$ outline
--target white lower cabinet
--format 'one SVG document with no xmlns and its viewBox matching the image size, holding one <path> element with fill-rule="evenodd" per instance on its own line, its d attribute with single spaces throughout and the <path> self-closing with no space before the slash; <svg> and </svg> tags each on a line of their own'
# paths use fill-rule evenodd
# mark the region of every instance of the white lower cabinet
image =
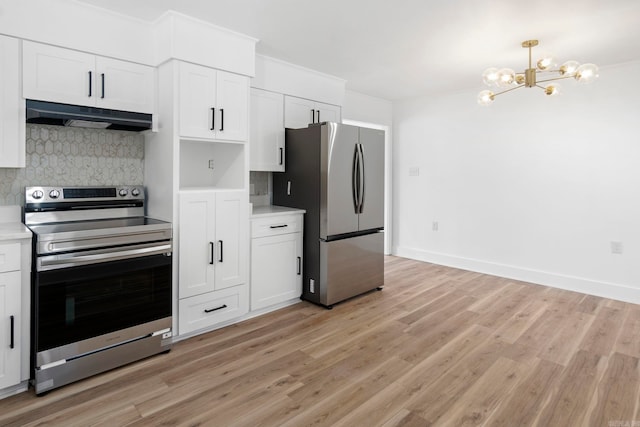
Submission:
<svg viewBox="0 0 640 427">
<path fill-rule="evenodd" d="M 242 285 L 211 292 L 179 300 L 179 333 L 184 334 L 203 329 L 215 326 L 215 325 L 245 315 L 249 310 L 249 304 L 248 285 Z"/>
<path fill-rule="evenodd" d="M 178 279 L 179 305 L 178 322 L 179 334 L 184 334 L 241 316 L 248 312 L 249 300 L 248 291 L 249 219 L 248 212 L 249 204 L 247 191 L 204 191 L 186 191 L 180 193 L 178 249 Z"/>
<path fill-rule="evenodd" d="M 289 214 L 252 219 L 251 259 L 251 311 L 262 309 L 300 297 L 302 292 L 302 236 L 302 214 Z"/>
<path fill-rule="evenodd" d="M 0 389 L 19 384 L 21 380 L 22 334 L 21 327 L 22 323 L 21 302 L 21 278 L 20 243 L 0 244 Z"/>
</svg>

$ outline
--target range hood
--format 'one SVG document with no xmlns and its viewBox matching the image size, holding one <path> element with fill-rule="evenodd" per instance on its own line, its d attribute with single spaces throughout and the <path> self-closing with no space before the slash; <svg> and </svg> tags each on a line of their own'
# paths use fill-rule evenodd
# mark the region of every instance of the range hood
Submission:
<svg viewBox="0 0 640 427">
<path fill-rule="evenodd" d="M 152 114 L 130 112 L 92 107 L 72 105 L 41 101 L 31 100 L 26 100 L 26 123 L 32 123 L 78 127 L 133 131 L 137 132 L 151 129 L 152 125 Z"/>
</svg>

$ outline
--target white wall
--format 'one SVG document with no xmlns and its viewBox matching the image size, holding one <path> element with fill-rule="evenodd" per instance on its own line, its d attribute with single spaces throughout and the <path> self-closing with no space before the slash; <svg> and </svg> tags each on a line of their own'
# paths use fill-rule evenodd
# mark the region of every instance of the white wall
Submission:
<svg viewBox="0 0 640 427">
<path fill-rule="evenodd" d="M 390 101 L 353 91 L 347 90 L 342 108 L 342 118 L 355 121 L 378 124 L 380 125 L 391 126 L 393 119 L 393 105 Z"/>
<path fill-rule="evenodd" d="M 394 253 L 428 261 L 640 303 L 640 87 L 633 83 L 640 72 L 640 61 L 601 69 L 598 81 L 589 86 L 579 86 L 572 81 L 564 82 L 565 93 L 559 98 L 547 98 L 541 90 L 524 88 L 498 97 L 492 106 L 485 108 L 476 105 L 476 90 L 394 104 Z M 623 254 L 611 254 L 611 241 L 623 243 Z M 409 168 L 419 168 L 419 176 L 410 176 Z M 438 222 L 438 231 L 433 231 L 433 221 Z"/>
</svg>

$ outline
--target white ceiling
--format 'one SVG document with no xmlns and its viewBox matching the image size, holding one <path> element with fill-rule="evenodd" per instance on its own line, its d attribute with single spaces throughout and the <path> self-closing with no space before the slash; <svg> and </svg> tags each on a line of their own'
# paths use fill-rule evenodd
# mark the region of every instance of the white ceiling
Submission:
<svg viewBox="0 0 640 427">
<path fill-rule="evenodd" d="M 534 57 L 550 52 L 562 62 L 569 59 L 597 63 L 600 67 L 640 59 L 640 0 L 257 0 L 78 0 L 86 3 L 150 21 L 170 9 L 258 38 L 257 52 L 346 79 L 348 89 L 391 100 L 395 100 L 461 89 L 482 89 L 480 73 L 490 66 L 509 67 L 521 72 L 527 65 L 527 51 L 520 46 L 523 40 L 535 38 L 540 40 L 540 45 L 534 49 Z"/>
</svg>

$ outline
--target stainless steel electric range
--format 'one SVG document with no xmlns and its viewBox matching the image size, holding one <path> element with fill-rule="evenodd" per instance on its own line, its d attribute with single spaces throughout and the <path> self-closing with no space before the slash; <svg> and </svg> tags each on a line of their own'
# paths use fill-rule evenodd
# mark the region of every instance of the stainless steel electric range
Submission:
<svg viewBox="0 0 640 427">
<path fill-rule="evenodd" d="M 32 381 L 37 395 L 72 382 L 170 349 L 172 332 L 172 228 L 170 223 L 145 217 L 145 189 L 140 186 L 120 186 L 116 187 L 27 187 L 24 220 L 33 233 L 32 302 Z"/>
</svg>

